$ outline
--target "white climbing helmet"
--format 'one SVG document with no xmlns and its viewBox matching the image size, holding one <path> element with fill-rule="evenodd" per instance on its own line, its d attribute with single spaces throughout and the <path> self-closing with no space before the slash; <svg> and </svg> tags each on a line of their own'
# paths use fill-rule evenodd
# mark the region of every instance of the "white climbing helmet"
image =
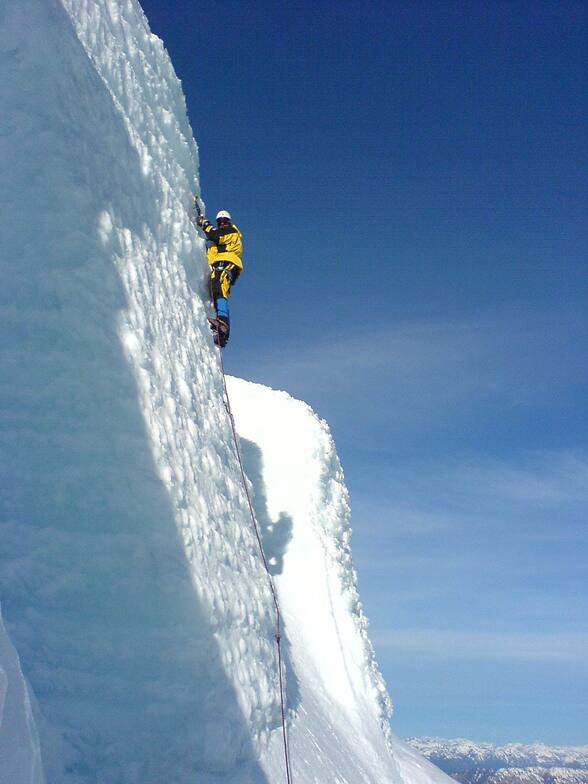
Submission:
<svg viewBox="0 0 588 784">
<path fill-rule="evenodd" d="M 231 220 L 231 216 L 229 212 L 225 210 L 222 210 L 217 213 L 216 218 L 217 221 L 222 218 L 226 219 Z"/>
</svg>

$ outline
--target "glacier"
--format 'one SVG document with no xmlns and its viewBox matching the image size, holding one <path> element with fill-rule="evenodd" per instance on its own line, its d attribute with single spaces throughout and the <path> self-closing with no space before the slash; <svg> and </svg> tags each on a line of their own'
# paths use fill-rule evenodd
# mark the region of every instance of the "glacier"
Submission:
<svg viewBox="0 0 588 784">
<path fill-rule="evenodd" d="M 205 318 L 210 314 L 204 244 L 190 221 L 191 193 L 199 193 L 198 152 L 187 117 L 184 96 L 168 56 L 135 0 L 3 0 L 0 10 L 0 158 L 4 177 L 0 213 L 0 354 L 3 370 L 0 386 L 0 784 L 169 784 L 285 781 L 272 594 L 248 509 L 219 359 Z M 327 426 L 304 404 L 284 394 L 231 377 L 227 383 L 250 490 L 282 612 L 287 731 L 293 782 L 330 784 L 441 783 L 450 780 L 389 732 L 390 702 L 370 644 L 351 559 L 349 509 L 342 471 Z"/>
</svg>

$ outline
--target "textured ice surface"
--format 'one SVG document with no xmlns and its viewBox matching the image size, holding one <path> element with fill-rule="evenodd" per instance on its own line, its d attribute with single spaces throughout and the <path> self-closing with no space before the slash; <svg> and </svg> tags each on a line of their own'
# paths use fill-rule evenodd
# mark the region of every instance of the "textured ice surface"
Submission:
<svg viewBox="0 0 588 784">
<path fill-rule="evenodd" d="M 219 360 L 206 320 L 209 309 L 204 247 L 187 218 L 191 191 L 198 190 L 197 151 L 186 116 L 183 94 L 165 51 L 134 0 L 3 0 L 0 9 L 0 159 L 4 179 L 0 195 L 0 593 L 7 634 L 0 650 L 3 688 L 15 689 L 16 704 L 4 694 L 4 715 L 15 719 L 0 725 L 0 749 L 17 732 L 22 771 L 38 750 L 23 674 L 37 706 L 42 762 L 48 784 L 211 784 L 218 781 L 257 784 L 284 780 L 271 594 L 249 517 L 223 396 Z M 305 406 L 284 396 L 244 385 L 235 391 L 249 467 L 272 567 L 284 602 L 288 715 L 296 784 L 379 784 L 405 779 L 401 748 L 387 732 L 388 699 L 375 664 L 358 598 L 350 559 L 347 500 L 341 472 L 328 431 Z M 262 430 L 266 408 L 277 411 L 285 405 L 301 428 L 285 483 L 276 466 L 288 466 L 289 451 L 279 455 Z"/>
<path fill-rule="evenodd" d="M 2 548 L 0 587 L 6 624 L 45 720 L 40 729 L 49 782 L 189 782 L 196 771 L 218 773 L 257 768 L 259 749 L 278 722 L 270 595 L 244 508 L 226 412 L 222 402 L 218 361 L 205 318 L 206 269 L 202 246 L 188 220 L 189 191 L 195 184 L 197 160 L 180 88 L 160 41 L 151 35 L 135 2 L 76 2 L 66 7 L 53 0 L 10 0 L 2 6 L 0 41 L 0 99 L 6 111 L 0 151 L 8 181 L 2 190 L 1 361 L 0 541 Z"/>
</svg>

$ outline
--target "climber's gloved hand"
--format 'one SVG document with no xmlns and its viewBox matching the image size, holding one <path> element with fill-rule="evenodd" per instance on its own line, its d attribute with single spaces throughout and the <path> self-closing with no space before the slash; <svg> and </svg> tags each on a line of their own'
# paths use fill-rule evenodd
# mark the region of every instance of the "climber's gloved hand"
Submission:
<svg viewBox="0 0 588 784">
<path fill-rule="evenodd" d="M 197 224 L 199 227 L 203 227 L 206 222 L 207 224 L 207 221 L 204 215 L 200 214 L 197 218 Z"/>
</svg>

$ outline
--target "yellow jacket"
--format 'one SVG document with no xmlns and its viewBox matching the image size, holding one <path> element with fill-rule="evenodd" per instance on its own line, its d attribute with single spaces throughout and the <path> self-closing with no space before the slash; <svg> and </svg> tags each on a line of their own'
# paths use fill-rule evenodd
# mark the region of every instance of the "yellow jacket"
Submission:
<svg viewBox="0 0 588 784">
<path fill-rule="evenodd" d="M 208 249 L 207 254 L 209 266 L 212 266 L 218 262 L 223 261 L 231 262 L 237 266 L 239 270 L 243 270 L 242 257 L 242 236 L 237 227 L 232 224 L 218 228 L 216 228 L 209 222 L 205 222 L 202 228 L 208 241 L 212 243 Z"/>
</svg>

